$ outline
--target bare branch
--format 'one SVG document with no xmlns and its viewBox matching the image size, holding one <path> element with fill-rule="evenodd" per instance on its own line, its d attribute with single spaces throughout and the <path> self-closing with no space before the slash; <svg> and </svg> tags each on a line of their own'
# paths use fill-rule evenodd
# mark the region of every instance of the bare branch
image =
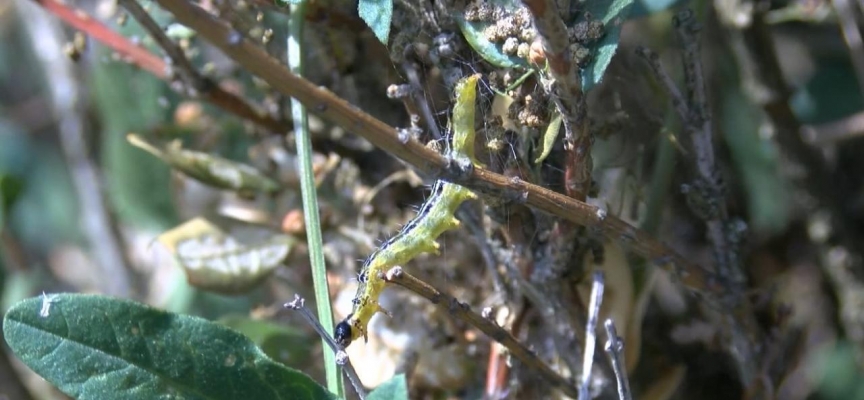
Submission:
<svg viewBox="0 0 864 400">
<path fill-rule="evenodd" d="M 590 399 L 589 389 L 595 351 L 596 345 L 596 329 L 603 297 L 604 287 L 604 276 L 602 271 L 596 271 L 593 275 L 592 289 L 589 303 L 588 314 L 588 319 L 586 325 L 586 330 L 585 349 L 583 354 L 582 379 L 582 383 L 579 389 L 579 400 L 586 400 Z"/>
<path fill-rule="evenodd" d="M 32 0 L 71 26 L 80 30 L 122 56 L 124 60 L 137 66 L 161 80 L 167 81 L 171 80 L 170 69 L 163 59 L 151 53 L 141 46 L 133 43 L 127 38 L 115 32 L 94 18 L 89 16 L 85 12 L 71 7 L 67 4 L 54 0 Z M 242 119 L 247 120 L 274 133 L 281 133 L 291 129 L 291 124 L 283 120 L 277 120 L 269 116 L 264 112 L 251 105 L 236 95 L 227 91 L 216 85 L 212 85 L 206 91 L 199 93 L 203 99 Z"/>
<path fill-rule="evenodd" d="M 325 330 L 318 320 L 309 309 L 305 307 L 305 299 L 295 294 L 294 300 L 283 305 L 283 307 L 300 312 L 305 319 L 329 346 L 336 355 L 337 362 L 342 368 L 345 375 L 351 383 L 360 399 L 362 400 L 366 398 L 367 394 L 359 378 L 348 357 L 344 347 L 335 342 L 330 333 Z"/>
<path fill-rule="evenodd" d="M 609 356 L 616 378 L 619 397 L 619 400 L 632 400 L 632 395 L 629 384 L 624 357 L 624 344 L 622 339 L 617 335 L 617 331 L 613 321 L 611 319 L 607 319 L 604 324 L 607 334 L 608 339 L 605 348 L 605 350 Z"/>
<path fill-rule="evenodd" d="M 386 282 L 399 285 L 425 298 L 443 310 L 447 311 L 453 316 L 473 326 L 507 348 L 511 354 L 522 362 L 529 368 L 536 371 L 551 384 L 573 398 L 578 397 L 578 390 L 566 379 L 557 373 L 544 363 L 530 350 L 522 344 L 508 332 L 490 320 L 470 310 L 470 306 L 442 292 L 423 281 L 403 271 L 401 267 L 393 267 L 385 275 Z"/>
</svg>

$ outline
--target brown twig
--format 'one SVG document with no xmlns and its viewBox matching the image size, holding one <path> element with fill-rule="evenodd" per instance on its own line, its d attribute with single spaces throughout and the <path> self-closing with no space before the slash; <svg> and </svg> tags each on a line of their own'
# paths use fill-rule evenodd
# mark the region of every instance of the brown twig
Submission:
<svg viewBox="0 0 864 400">
<path fill-rule="evenodd" d="M 723 288 L 710 272 L 684 258 L 652 236 L 613 216 L 607 216 L 604 210 L 567 196 L 516 178 L 509 178 L 478 166 L 468 171 L 454 171 L 450 162 L 440 154 L 405 135 L 399 135 L 396 129 L 365 113 L 332 93 L 290 73 L 287 68 L 251 42 L 237 37 L 236 33 L 198 6 L 186 1 L 157 0 L 160 5 L 174 14 L 178 21 L 194 30 L 251 73 L 257 75 L 283 94 L 297 98 L 314 113 L 368 140 L 378 147 L 403 160 L 427 175 L 437 175 L 481 193 L 524 203 L 535 208 L 588 227 L 626 244 L 635 252 L 678 277 L 684 285 L 698 292 L 719 296 L 723 295 Z"/>
<path fill-rule="evenodd" d="M 534 26 L 541 41 L 550 72 L 555 81 L 554 88 L 550 91 L 562 116 L 565 129 L 564 148 L 567 153 L 565 164 L 565 192 L 578 200 L 585 200 L 591 185 L 591 170 L 593 166 L 590 150 L 594 140 L 589 130 L 585 101 L 577 65 L 573 63 L 568 32 L 555 0 L 521 0 L 533 16 Z"/>
<path fill-rule="evenodd" d="M 105 25 L 85 13 L 57 0 L 32 0 L 71 26 L 84 32 L 122 56 L 127 61 L 150 73 L 161 80 L 167 81 L 171 79 L 169 67 L 163 59 L 151 53 L 141 46 L 133 43 L 125 37 L 115 32 Z M 213 85 L 201 95 L 203 99 L 242 119 L 249 121 L 272 132 L 281 133 L 291 129 L 291 125 L 288 121 L 277 120 L 257 109 L 236 95 L 223 89 L 218 85 Z"/>
<path fill-rule="evenodd" d="M 490 320 L 470 310 L 468 305 L 442 292 L 423 281 L 403 271 L 401 267 L 395 267 L 386 272 L 384 279 L 388 282 L 396 284 L 422 296 L 443 310 L 445 310 L 455 317 L 470 324 L 507 348 L 511 354 L 522 362 L 530 369 L 537 372 L 552 385 L 560 389 L 566 394 L 574 398 L 578 397 L 578 390 L 573 384 L 557 373 L 544 363 L 529 349 L 522 344 L 508 332 Z"/>
</svg>

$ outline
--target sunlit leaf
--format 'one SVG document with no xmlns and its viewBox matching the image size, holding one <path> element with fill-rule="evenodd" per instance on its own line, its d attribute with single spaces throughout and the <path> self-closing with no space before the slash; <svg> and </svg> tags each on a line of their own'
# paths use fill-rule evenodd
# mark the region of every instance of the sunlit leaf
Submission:
<svg viewBox="0 0 864 400">
<path fill-rule="evenodd" d="M 271 193 L 279 190 L 279 184 L 256 169 L 245 164 L 229 160 L 206 153 L 182 149 L 179 141 L 173 142 L 162 150 L 135 134 L 129 134 L 127 138 L 131 144 L 144 150 L 158 157 L 175 169 L 192 178 L 214 187 L 242 192 L 250 192 L 261 191 Z"/>
<path fill-rule="evenodd" d="M 497 43 L 491 42 L 483 32 L 497 21 L 470 21 L 466 20 L 464 15 L 461 14 L 456 16 L 456 21 L 459 26 L 461 31 L 469 45 L 488 62 L 496 66 L 504 68 L 527 67 L 529 64 L 526 59 L 511 55 L 505 54 L 503 48 L 503 42 Z M 510 11 L 514 11 L 522 7 L 522 3 L 517 0 L 490 0 L 488 4 Z"/>
<path fill-rule="evenodd" d="M 11 349 L 25 364 L 71 397 L 82 400 L 221 399 L 331 399 L 335 397 L 303 373 L 286 367 L 270 359 L 246 337 L 226 327 L 200 318 L 169 313 L 134 302 L 93 295 L 59 294 L 27 299 L 13 306 L 5 316 L 3 326 L 4 337 Z"/>
<path fill-rule="evenodd" d="M 621 26 L 628 16 L 634 0 L 589 0 L 582 4 L 576 20 L 571 22 L 568 26 L 573 26 L 581 22 L 592 21 L 601 21 L 603 25 L 603 36 L 595 42 L 585 45 L 590 52 L 590 61 L 581 70 L 582 89 L 587 92 L 602 80 L 603 75 L 617 49 Z M 486 61 L 503 68 L 528 67 L 528 61 L 516 55 L 508 54 L 504 51 L 504 41 L 492 42 L 486 34 L 486 29 L 496 23 L 498 19 L 487 21 L 468 21 L 465 15 L 459 15 L 455 18 L 464 36 L 473 49 L 479 53 Z M 520 1 L 514 0 L 491 0 L 486 3 L 494 7 L 498 7 L 511 13 L 523 7 Z"/>
<path fill-rule="evenodd" d="M 359 0 L 358 5 L 358 12 L 360 16 L 372 30 L 380 42 L 387 45 L 390 31 L 393 11 L 393 0 Z"/>
<path fill-rule="evenodd" d="M 160 235 L 157 239 L 174 255 L 177 261 L 184 270 L 191 285 L 202 289 L 230 294 L 245 292 L 259 283 L 277 268 L 287 256 L 294 242 L 292 237 L 281 234 L 275 234 L 268 230 L 250 227 L 246 229 L 227 232 L 213 223 L 202 218 L 196 218 Z"/>
</svg>

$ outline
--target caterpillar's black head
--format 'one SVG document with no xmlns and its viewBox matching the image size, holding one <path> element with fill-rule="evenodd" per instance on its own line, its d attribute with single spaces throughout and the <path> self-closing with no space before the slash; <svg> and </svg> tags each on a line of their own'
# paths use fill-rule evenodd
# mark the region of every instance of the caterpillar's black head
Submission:
<svg viewBox="0 0 864 400">
<path fill-rule="evenodd" d="M 351 343 L 352 339 L 352 328 L 347 319 L 336 325 L 334 333 L 334 338 L 337 343 L 344 347 L 346 347 Z"/>
</svg>

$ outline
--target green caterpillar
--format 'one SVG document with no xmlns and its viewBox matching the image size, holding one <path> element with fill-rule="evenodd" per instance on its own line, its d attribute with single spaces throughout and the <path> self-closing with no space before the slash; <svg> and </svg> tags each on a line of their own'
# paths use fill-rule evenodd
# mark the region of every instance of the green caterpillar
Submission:
<svg viewBox="0 0 864 400">
<path fill-rule="evenodd" d="M 360 337 L 367 339 L 367 325 L 376 312 L 389 313 L 378 304 L 378 299 L 385 286 L 383 275 L 389 269 L 398 265 L 403 265 L 421 253 L 439 254 L 439 244 L 435 241 L 443 232 L 458 227 L 460 222 L 453 216 L 460 204 L 467 200 L 475 199 L 476 195 L 464 187 L 438 179 L 433 187 L 432 192 L 417 214 L 399 233 L 388 240 L 367 258 L 358 277 L 360 284 L 355 297 L 352 313 L 335 327 L 334 339 L 344 347 Z M 476 83 L 481 75 L 476 74 L 460 81 L 455 88 L 457 98 L 452 117 L 453 137 L 448 156 L 457 162 L 477 164 L 474 154 Z"/>
</svg>

